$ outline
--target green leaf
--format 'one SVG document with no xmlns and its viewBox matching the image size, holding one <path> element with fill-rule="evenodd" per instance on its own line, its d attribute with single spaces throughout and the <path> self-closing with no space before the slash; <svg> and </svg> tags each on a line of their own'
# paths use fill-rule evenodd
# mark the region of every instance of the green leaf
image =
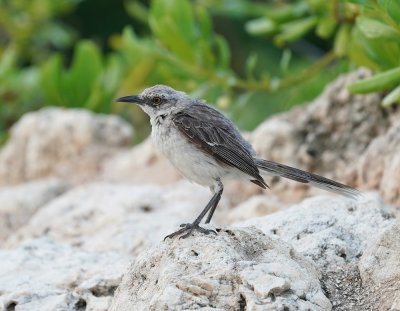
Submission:
<svg viewBox="0 0 400 311">
<path fill-rule="evenodd" d="M 255 79 L 254 74 L 255 69 L 258 61 L 258 55 L 255 53 L 251 53 L 247 59 L 246 62 L 245 67 L 246 77 L 249 79 Z"/>
<path fill-rule="evenodd" d="M 317 35 L 321 37 L 322 38 L 326 39 L 330 37 L 334 31 L 337 24 L 336 20 L 333 17 L 329 16 L 324 16 L 321 18 L 319 18 L 316 30 Z"/>
<path fill-rule="evenodd" d="M 396 103 L 400 103 L 400 86 L 399 86 L 393 90 L 387 95 L 384 98 L 382 102 L 382 106 L 387 107 L 392 105 Z"/>
<path fill-rule="evenodd" d="M 213 31 L 212 27 L 212 23 L 211 18 L 207 11 L 204 7 L 200 7 L 198 8 L 197 9 L 197 15 L 199 22 L 200 26 L 201 34 L 204 39 L 209 39 L 212 35 Z"/>
<path fill-rule="evenodd" d="M 314 16 L 309 17 L 297 20 L 283 24 L 281 27 L 282 32 L 274 38 L 275 43 L 279 46 L 283 45 L 285 43 L 294 41 L 305 35 L 308 32 L 315 26 L 317 22 L 317 18 Z"/>
<path fill-rule="evenodd" d="M 61 55 L 56 55 L 51 58 L 42 66 L 41 71 L 41 76 L 40 83 L 44 92 L 45 96 L 46 104 L 51 105 L 56 105 L 60 106 L 64 105 L 63 92 L 61 85 L 61 68 L 62 60 Z"/>
<path fill-rule="evenodd" d="M 219 63 L 219 67 L 224 68 L 229 68 L 231 54 L 230 56 L 230 50 L 228 45 L 224 38 L 221 36 L 217 36 L 216 39 L 216 43 L 218 54 Z"/>
<path fill-rule="evenodd" d="M 86 101 L 88 100 L 96 82 L 100 78 L 103 69 L 102 60 L 99 48 L 91 41 L 81 41 L 77 46 L 74 54 L 72 64 L 69 71 L 64 74 L 62 81 L 62 90 L 68 106 L 84 106 Z"/>
<path fill-rule="evenodd" d="M 285 49 L 283 52 L 280 63 L 280 67 L 283 73 L 284 71 L 284 73 L 288 72 L 289 65 L 292 58 L 292 54 L 290 49 Z"/>
<path fill-rule="evenodd" d="M 387 40 L 394 40 L 400 43 L 400 33 L 395 30 L 391 27 L 377 20 L 367 17 L 362 16 L 358 17 L 356 22 L 357 26 L 362 33 L 368 38 L 372 39 Z"/>
<path fill-rule="evenodd" d="M 339 30 L 336 35 L 334 45 L 334 49 L 335 55 L 339 56 L 337 57 L 342 57 L 347 55 L 349 47 L 351 37 L 350 36 L 350 29 L 351 31 L 350 25 L 346 24 L 344 24 L 340 26 Z"/>
<path fill-rule="evenodd" d="M 301 2 L 294 3 L 291 5 L 281 6 L 277 9 L 274 9 L 266 11 L 265 13 L 267 17 L 274 21 L 278 23 L 282 23 L 297 19 L 305 15 L 310 9 L 309 5 L 304 1 L 299 1 Z"/>
<path fill-rule="evenodd" d="M 248 33 L 252 35 L 267 35 L 272 33 L 276 31 L 277 29 L 275 22 L 268 18 L 264 17 L 260 18 L 248 21 L 245 25 L 245 28 Z"/>
<path fill-rule="evenodd" d="M 195 62 L 199 61 L 196 56 L 199 52 L 196 48 L 196 42 L 200 36 L 200 33 L 195 22 L 192 8 L 187 0 L 172 0 L 168 1 L 160 0 L 154 0 L 150 12 L 150 27 L 157 38 L 169 49 L 180 58 L 188 62 Z"/>
<path fill-rule="evenodd" d="M 9 76 L 14 69 L 17 57 L 17 53 L 15 49 L 13 48 L 7 48 L 2 54 L 0 60 L 0 81 L 4 83 L 3 81 Z"/>
<path fill-rule="evenodd" d="M 149 13 L 147 7 L 138 1 L 136 0 L 133 0 L 129 1 L 124 1 L 124 6 L 127 13 L 131 16 L 137 20 L 143 22 L 141 23 L 147 24 L 148 20 Z"/>
<path fill-rule="evenodd" d="M 386 3 L 386 12 L 397 25 L 400 26 L 400 1 L 396 0 L 387 0 Z"/>
<path fill-rule="evenodd" d="M 391 87 L 396 86 L 400 83 L 400 67 L 398 67 L 393 69 L 377 74 L 372 77 L 359 81 L 353 82 L 347 86 L 348 90 L 354 93 L 367 93 L 380 91 L 391 88 Z"/>
<path fill-rule="evenodd" d="M 392 40 L 385 40 L 385 41 L 374 39 L 370 39 L 366 38 L 359 28 L 355 27 L 352 32 L 351 43 L 349 50 L 349 54 L 353 62 L 361 66 L 365 66 L 377 70 L 391 69 L 400 65 L 400 45 Z"/>
</svg>

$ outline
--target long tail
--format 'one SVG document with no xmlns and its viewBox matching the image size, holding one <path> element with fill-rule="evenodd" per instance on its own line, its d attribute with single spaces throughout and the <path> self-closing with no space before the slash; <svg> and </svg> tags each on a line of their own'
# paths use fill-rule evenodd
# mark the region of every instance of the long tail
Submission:
<svg viewBox="0 0 400 311">
<path fill-rule="evenodd" d="M 313 186 L 332 192 L 349 197 L 356 199 L 355 198 L 362 196 L 361 192 L 358 190 L 345 185 L 330 179 L 295 168 L 274 162 L 261 159 L 255 159 L 255 162 L 258 168 L 264 171 L 268 175 L 284 177 L 298 182 L 304 183 L 308 183 Z"/>
</svg>

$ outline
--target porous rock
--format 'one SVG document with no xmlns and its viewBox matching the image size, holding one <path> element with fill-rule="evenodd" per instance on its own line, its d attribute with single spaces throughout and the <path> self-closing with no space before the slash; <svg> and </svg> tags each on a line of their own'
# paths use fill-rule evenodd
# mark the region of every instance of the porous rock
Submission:
<svg viewBox="0 0 400 311">
<path fill-rule="evenodd" d="M 364 287 L 361 279 L 360 272 L 357 266 L 359 259 L 363 255 L 372 239 L 394 223 L 393 208 L 385 205 L 376 194 L 366 194 L 356 201 L 345 198 L 324 196 L 308 199 L 287 209 L 270 215 L 247 220 L 236 225 L 242 227 L 253 225 L 260 229 L 266 234 L 273 234 L 292 245 L 295 250 L 315 262 L 322 276 L 321 280 L 325 293 L 330 300 L 335 310 L 374 310 L 374 300 L 370 299 L 368 288 Z"/>
<path fill-rule="evenodd" d="M 145 310 L 290 310 L 331 310 L 331 304 L 324 295 L 318 280 L 319 275 L 312 262 L 306 259 L 293 250 L 290 246 L 279 239 L 263 234 L 255 228 L 221 230 L 217 235 L 196 234 L 188 239 L 169 239 L 144 253 L 135 262 L 124 277 L 117 290 L 110 311 Z"/>
<path fill-rule="evenodd" d="M 307 199 L 299 204 L 267 216 L 254 218 L 237 224 L 239 227 L 253 225 L 260 229 L 267 234 L 273 234 L 292 244 L 296 250 L 314 261 L 322 268 L 329 270 L 360 257 L 365 249 L 372 236 L 375 236 L 394 222 L 393 209 L 384 205 L 377 195 L 370 193 L 356 200 L 341 197 L 323 196 Z"/>
<path fill-rule="evenodd" d="M 400 310 L 400 237 L 400 222 L 398 221 L 375 238 L 373 238 L 369 246 L 362 255 L 358 265 L 363 285 L 367 288 L 369 293 L 371 302 L 374 302 L 375 310 Z"/>
<path fill-rule="evenodd" d="M 395 205 L 400 206 L 400 122 L 399 124 L 394 125 L 384 134 L 373 140 L 366 150 L 361 156 L 356 166 L 354 166 L 354 173 L 357 179 L 357 184 L 364 189 L 378 189 L 385 201 L 390 202 Z"/>
<path fill-rule="evenodd" d="M 165 236 L 178 228 L 181 223 L 193 221 L 210 198 L 209 190 L 185 182 L 164 187 L 155 185 L 136 185 L 98 182 L 89 184 L 72 189 L 40 209 L 30 220 L 26 225 L 22 227 L 5 242 L 8 247 L 14 247 L 23 241 L 33 238 L 45 237 L 79 247 L 85 250 L 103 252 L 112 250 L 127 254 L 137 254 L 152 245 L 162 240 Z"/>
<path fill-rule="evenodd" d="M 130 125 L 121 119 L 115 116 L 97 115 L 86 110 L 78 109 L 45 108 L 25 115 L 11 129 L 10 138 L 0 153 L 0 185 L 7 185 L 14 184 L 50 176 L 55 176 L 75 182 L 89 179 L 98 174 L 102 162 L 105 158 L 125 149 L 131 140 L 133 131 Z"/>
<path fill-rule="evenodd" d="M 0 242 L 6 239 L 20 227 L 27 223 L 32 215 L 37 212 L 38 209 L 67 190 L 69 186 L 63 181 L 52 179 L 47 180 L 42 180 L 23 184 L 16 186 L 0 187 Z"/>
<path fill-rule="evenodd" d="M 0 250 L 0 310 L 7 310 L 30 311 L 37 310 L 45 311 L 56 310 L 62 310 L 81 311 L 85 310 L 98 311 L 108 311 L 113 294 L 121 279 L 128 259 L 115 253 L 100 254 L 87 252 L 59 243 L 45 239 L 28 241 L 14 250 Z"/>
</svg>

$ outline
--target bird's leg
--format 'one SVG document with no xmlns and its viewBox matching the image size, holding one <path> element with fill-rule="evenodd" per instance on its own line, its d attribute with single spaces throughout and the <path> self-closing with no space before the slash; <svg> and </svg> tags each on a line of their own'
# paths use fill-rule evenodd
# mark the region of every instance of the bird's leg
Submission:
<svg viewBox="0 0 400 311">
<path fill-rule="evenodd" d="M 217 182 L 217 186 L 216 190 L 213 190 L 217 193 L 218 197 L 216 202 L 210 210 L 206 219 L 205 224 L 211 223 L 210 222 L 212 217 L 214 213 L 222 195 L 223 191 L 223 185 L 221 181 L 219 179 Z"/>
<path fill-rule="evenodd" d="M 214 230 L 205 229 L 199 226 L 200 222 L 210 210 L 211 215 L 209 214 L 207 218 L 208 222 L 209 222 L 216 207 L 221 197 L 223 191 L 223 187 L 221 182 L 222 181 L 218 180 L 218 187 L 216 191 L 211 199 L 203 210 L 193 223 L 189 224 L 185 224 L 181 225 L 181 229 L 171 234 L 167 235 L 164 239 L 171 238 L 184 233 L 186 233 L 179 238 L 186 238 L 191 235 L 191 233 L 195 230 L 199 231 L 205 234 L 213 233 L 216 234 Z"/>
</svg>

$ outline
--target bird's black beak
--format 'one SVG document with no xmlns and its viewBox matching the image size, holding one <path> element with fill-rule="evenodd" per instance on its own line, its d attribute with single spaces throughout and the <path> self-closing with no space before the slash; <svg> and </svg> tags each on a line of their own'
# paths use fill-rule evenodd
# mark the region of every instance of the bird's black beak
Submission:
<svg viewBox="0 0 400 311">
<path fill-rule="evenodd" d="M 135 95 L 130 95 L 132 96 L 124 96 L 117 99 L 116 98 L 116 102 L 123 102 L 134 103 L 139 104 L 139 105 L 143 103 L 143 101 L 139 96 Z"/>
</svg>

